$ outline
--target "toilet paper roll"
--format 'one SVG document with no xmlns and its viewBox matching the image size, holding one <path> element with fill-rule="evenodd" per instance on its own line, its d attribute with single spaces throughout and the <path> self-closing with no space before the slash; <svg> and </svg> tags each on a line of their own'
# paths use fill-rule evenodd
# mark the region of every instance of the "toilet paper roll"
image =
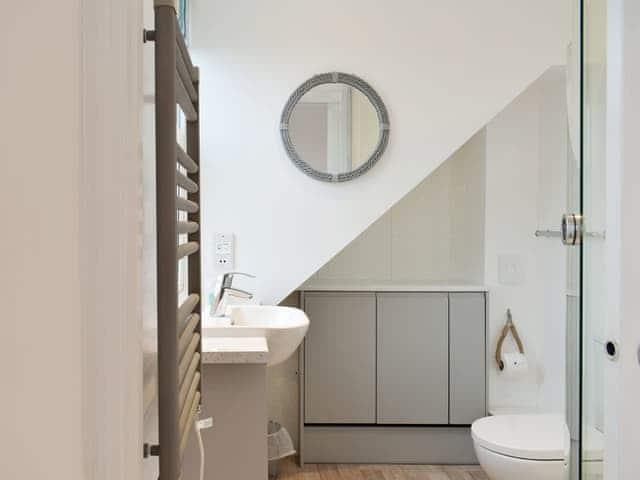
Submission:
<svg viewBox="0 0 640 480">
<path fill-rule="evenodd" d="M 502 355 L 502 359 L 504 366 L 503 372 L 508 375 L 516 375 L 514 376 L 525 374 L 528 370 L 528 363 L 527 359 L 525 355 L 520 353 L 505 353 Z"/>
</svg>

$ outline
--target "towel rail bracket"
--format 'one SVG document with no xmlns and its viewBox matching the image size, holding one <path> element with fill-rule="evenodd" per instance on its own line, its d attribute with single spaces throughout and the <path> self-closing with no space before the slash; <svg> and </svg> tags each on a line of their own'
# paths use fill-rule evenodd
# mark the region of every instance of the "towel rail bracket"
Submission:
<svg viewBox="0 0 640 480">
<path fill-rule="evenodd" d="M 143 43 L 152 42 L 156 40 L 156 34 L 155 30 L 151 30 L 143 29 Z"/>
<path fill-rule="evenodd" d="M 144 443 L 143 448 L 143 458 L 147 458 L 151 456 L 156 456 L 156 457 L 160 455 L 160 446 L 156 444 L 153 445 L 148 443 Z"/>
</svg>

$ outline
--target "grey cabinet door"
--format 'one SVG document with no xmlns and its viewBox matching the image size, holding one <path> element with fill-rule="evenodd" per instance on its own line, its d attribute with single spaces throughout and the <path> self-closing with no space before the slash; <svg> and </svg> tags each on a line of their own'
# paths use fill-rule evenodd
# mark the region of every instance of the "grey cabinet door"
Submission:
<svg viewBox="0 0 640 480">
<path fill-rule="evenodd" d="M 359 293 L 307 292 L 305 296 L 305 310 L 310 320 L 310 325 L 305 342 L 305 423 L 375 423 L 375 392 L 376 330 L 375 293 Z"/>
<path fill-rule="evenodd" d="M 448 293 L 380 293 L 377 298 L 378 327 L 377 418 L 379 424 L 448 424 Z"/>
<path fill-rule="evenodd" d="M 485 293 L 450 293 L 450 423 L 464 425 L 470 424 L 475 420 L 486 415 L 486 392 L 485 315 Z"/>
</svg>

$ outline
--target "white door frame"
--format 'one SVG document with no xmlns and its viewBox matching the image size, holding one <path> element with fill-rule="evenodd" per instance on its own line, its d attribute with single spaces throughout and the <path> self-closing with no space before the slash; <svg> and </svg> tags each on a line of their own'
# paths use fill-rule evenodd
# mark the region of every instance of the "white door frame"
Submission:
<svg viewBox="0 0 640 480">
<path fill-rule="evenodd" d="M 81 101 L 81 159 L 79 192 L 81 304 L 83 323 L 83 404 L 82 419 L 85 450 L 84 461 L 84 478 L 93 480 L 140 479 L 142 470 L 142 372 L 139 271 L 141 184 L 140 118 L 142 105 L 142 0 L 79 0 L 80 13 Z"/>
</svg>

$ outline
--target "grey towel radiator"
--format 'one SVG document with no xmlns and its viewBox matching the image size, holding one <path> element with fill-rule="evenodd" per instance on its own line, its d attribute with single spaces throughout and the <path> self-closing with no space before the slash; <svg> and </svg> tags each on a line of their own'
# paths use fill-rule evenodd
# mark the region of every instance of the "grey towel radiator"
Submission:
<svg viewBox="0 0 640 480">
<path fill-rule="evenodd" d="M 200 210 L 198 69 L 194 67 L 178 25 L 174 0 L 156 0 L 154 5 L 155 13 L 155 31 L 145 33 L 145 40 L 155 41 L 156 175 L 158 362 L 158 376 L 159 444 L 149 448 L 147 453 L 159 456 L 160 480 L 177 480 L 181 479 L 182 459 L 192 425 L 201 404 L 201 299 Z M 188 256 L 188 297 L 178 306 L 178 261 Z M 177 104 L 186 117 L 186 152 L 177 142 Z M 179 235 L 187 235 L 187 243 L 179 244 Z M 186 219 L 178 220 L 180 211 L 188 213 Z M 186 197 L 179 192 L 186 192 Z"/>
</svg>

